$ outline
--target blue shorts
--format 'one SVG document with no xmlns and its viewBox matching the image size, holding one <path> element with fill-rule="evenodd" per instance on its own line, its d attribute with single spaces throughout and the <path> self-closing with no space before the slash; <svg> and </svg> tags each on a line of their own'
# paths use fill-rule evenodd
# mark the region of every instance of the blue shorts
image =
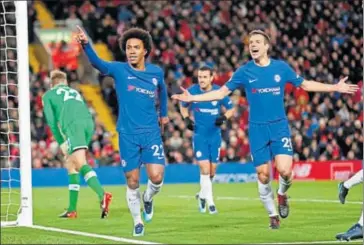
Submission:
<svg viewBox="0 0 364 245">
<path fill-rule="evenodd" d="M 256 167 L 261 165 L 273 159 L 277 155 L 281 154 L 293 156 L 293 149 L 291 141 L 291 135 L 288 121 L 285 119 L 277 121 L 263 124 L 249 122 L 249 140 L 253 163 Z"/>
<path fill-rule="evenodd" d="M 212 163 L 216 163 L 219 162 L 220 154 L 221 140 L 221 136 L 222 135 L 218 134 L 208 137 L 196 134 L 193 138 L 193 147 L 195 156 L 198 162 L 199 161 L 208 160 Z"/>
<path fill-rule="evenodd" d="M 125 173 L 135 169 L 140 168 L 141 164 L 165 164 L 165 157 L 162 139 L 159 129 L 155 132 L 152 132 L 140 134 L 125 134 L 119 133 L 119 148 L 121 160 L 121 164 Z"/>
</svg>

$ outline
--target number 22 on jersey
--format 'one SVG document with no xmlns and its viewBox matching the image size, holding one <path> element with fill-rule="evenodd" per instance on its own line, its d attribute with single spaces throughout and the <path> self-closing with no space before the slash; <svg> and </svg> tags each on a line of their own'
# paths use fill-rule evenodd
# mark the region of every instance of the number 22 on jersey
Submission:
<svg viewBox="0 0 364 245">
<path fill-rule="evenodd" d="M 70 99 L 75 99 L 75 100 L 83 102 L 82 98 L 80 94 L 77 90 L 70 88 L 67 89 L 63 88 L 58 88 L 56 92 L 58 96 L 59 95 L 64 94 L 64 101 L 66 101 Z"/>
</svg>

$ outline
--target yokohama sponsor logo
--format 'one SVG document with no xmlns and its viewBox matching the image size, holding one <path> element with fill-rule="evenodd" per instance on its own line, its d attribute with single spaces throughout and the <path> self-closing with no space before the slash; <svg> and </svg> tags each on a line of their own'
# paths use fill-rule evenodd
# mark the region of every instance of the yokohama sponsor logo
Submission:
<svg viewBox="0 0 364 245">
<path fill-rule="evenodd" d="M 218 109 L 211 109 L 199 108 L 198 112 L 199 111 L 203 113 L 210 113 L 212 115 L 217 115 L 218 113 Z"/>
<path fill-rule="evenodd" d="M 155 96 L 155 92 L 153 91 L 152 91 L 145 89 L 133 86 L 134 85 L 128 85 L 127 89 L 128 91 L 132 91 L 135 90 L 136 92 L 148 95 L 151 97 L 154 97 Z"/>
<path fill-rule="evenodd" d="M 275 87 L 271 88 L 256 88 L 258 89 L 254 88 L 252 89 L 252 93 L 257 93 L 262 94 L 271 93 L 275 95 L 276 95 L 280 94 L 281 88 L 279 87 Z"/>
</svg>

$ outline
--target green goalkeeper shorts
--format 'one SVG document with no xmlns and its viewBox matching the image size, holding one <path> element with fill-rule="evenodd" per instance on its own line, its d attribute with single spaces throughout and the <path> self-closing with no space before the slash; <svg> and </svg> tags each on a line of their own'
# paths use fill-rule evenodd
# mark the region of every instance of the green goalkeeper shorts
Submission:
<svg viewBox="0 0 364 245">
<path fill-rule="evenodd" d="M 76 121 L 70 124 L 65 131 L 68 147 L 68 154 L 72 154 L 75 151 L 79 149 L 88 149 L 88 146 L 92 138 L 94 131 L 94 123 L 92 119 L 88 120 L 89 119 L 84 119 L 86 120 L 82 120 Z"/>
</svg>

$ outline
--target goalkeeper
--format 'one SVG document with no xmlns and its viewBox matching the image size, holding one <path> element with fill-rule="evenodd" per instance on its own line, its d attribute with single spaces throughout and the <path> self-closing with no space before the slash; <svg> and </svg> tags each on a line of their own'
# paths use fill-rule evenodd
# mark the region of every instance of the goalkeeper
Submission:
<svg viewBox="0 0 364 245">
<path fill-rule="evenodd" d="M 68 171 L 69 187 L 69 205 L 67 210 L 59 216 L 63 218 L 77 218 L 77 210 L 76 212 L 80 183 L 79 172 L 85 181 L 98 196 L 101 206 L 101 218 L 107 217 L 112 195 L 104 191 L 93 169 L 87 164 L 86 157 L 88 146 L 94 131 L 94 123 L 91 115 L 82 97 L 78 91 L 69 87 L 67 83 L 67 77 L 65 73 L 58 70 L 55 70 L 50 73 L 51 83 L 51 89 L 44 94 L 43 99 L 43 108 L 45 117 L 48 124 L 66 159 L 66 166 Z"/>
</svg>

